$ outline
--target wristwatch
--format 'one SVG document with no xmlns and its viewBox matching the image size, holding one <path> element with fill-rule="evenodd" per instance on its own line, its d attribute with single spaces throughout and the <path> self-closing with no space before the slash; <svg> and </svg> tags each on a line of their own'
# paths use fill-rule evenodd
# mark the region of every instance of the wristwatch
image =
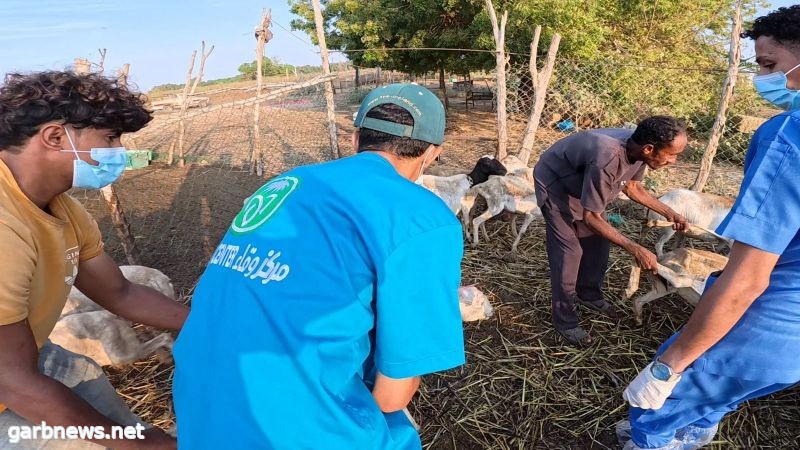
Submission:
<svg viewBox="0 0 800 450">
<path fill-rule="evenodd" d="M 653 362 L 650 369 L 652 374 L 657 380 L 666 382 L 670 382 L 675 380 L 680 377 L 680 373 L 675 373 L 673 369 L 670 366 L 656 358 Z"/>
</svg>

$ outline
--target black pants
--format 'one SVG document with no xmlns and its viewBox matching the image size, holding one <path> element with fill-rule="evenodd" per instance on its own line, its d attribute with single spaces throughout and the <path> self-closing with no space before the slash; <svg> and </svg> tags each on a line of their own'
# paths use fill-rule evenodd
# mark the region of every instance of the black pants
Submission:
<svg viewBox="0 0 800 450">
<path fill-rule="evenodd" d="M 590 302 L 603 299 L 601 291 L 608 263 L 610 248 L 610 242 L 597 234 L 582 221 L 574 221 L 571 214 L 561 212 L 546 203 L 541 209 L 546 223 L 546 247 L 549 261 L 552 292 L 552 311 L 553 323 L 556 329 L 563 330 L 574 328 L 579 325 L 576 309 L 577 298 Z"/>
</svg>

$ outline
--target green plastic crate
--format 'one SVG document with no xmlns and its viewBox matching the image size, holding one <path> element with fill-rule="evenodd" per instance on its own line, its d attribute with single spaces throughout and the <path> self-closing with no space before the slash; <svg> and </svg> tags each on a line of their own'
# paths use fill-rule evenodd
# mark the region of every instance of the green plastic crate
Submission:
<svg viewBox="0 0 800 450">
<path fill-rule="evenodd" d="M 152 159 L 152 151 L 148 150 L 128 150 L 127 153 L 127 161 L 126 170 L 132 170 L 147 167 Z"/>
</svg>

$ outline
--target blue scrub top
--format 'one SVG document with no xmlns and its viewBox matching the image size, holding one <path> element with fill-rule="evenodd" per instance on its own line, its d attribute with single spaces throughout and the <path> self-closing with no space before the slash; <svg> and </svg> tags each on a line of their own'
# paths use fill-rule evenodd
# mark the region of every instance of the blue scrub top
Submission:
<svg viewBox="0 0 800 450">
<path fill-rule="evenodd" d="M 800 109 L 775 116 L 760 127 L 754 135 L 745 160 L 745 174 L 738 197 L 730 213 L 715 231 L 721 235 L 780 256 L 771 276 L 769 287 L 751 306 L 728 334 L 694 363 L 693 368 L 721 375 L 753 380 L 765 380 L 777 383 L 791 383 L 800 381 L 800 303 L 800 214 Z M 662 346 L 662 350 L 670 345 L 677 334 Z"/>
<path fill-rule="evenodd" d="M 367 152 L 328 163 L 298 168 L 270 181 L 248 198 L 212 258 L 195 291 L 190 315 L 174 347 L 176 365 L 174 394 L 180 448 L 349 449 L 421 449 L 419 436 L 402 411 L 383 415 L 370 393 L 376 370 L 392 378 L 406 378 L 448 369 L 465 363 L 463 333 L 458 301 L 463 244 L 461 224 L 437 196 L 400 176 L 389 162 L 377 154 Z"/>
</svg>

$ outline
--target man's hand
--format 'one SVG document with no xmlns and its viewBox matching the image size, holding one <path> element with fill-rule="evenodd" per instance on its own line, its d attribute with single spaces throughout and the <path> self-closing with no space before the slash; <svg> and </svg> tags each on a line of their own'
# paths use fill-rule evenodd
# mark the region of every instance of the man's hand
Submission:
<svg viewBox="0 0 800 450">
<path fill-rule="evenodd" d="M 660 409 L 672 392 L 680 380 L 680 375 L 676 375 L 674 379 L 670 381 L 662 381 L 655 378 L 651 371 L 652 363 L 649 363 L 628 386 L 623 393 L 623 397 L 633 407 L 645 409 Z"/>
<path fill-rule="evenodd" d="M 672 210 L 669 215 L 665 216 L 668 221 L 673 222 L 673 229 L 677 231 L 685 231 L 688 227 L 688 223 L 686 218 Z"/>
<path fill-rule="evenodd" d="M 658 264 L 658 260 L 655 254 L 641 246 L 637 245 L 631 253 L 634 257 L 641 268 L 652 272 L 657 274 Z"/>
</svg>

